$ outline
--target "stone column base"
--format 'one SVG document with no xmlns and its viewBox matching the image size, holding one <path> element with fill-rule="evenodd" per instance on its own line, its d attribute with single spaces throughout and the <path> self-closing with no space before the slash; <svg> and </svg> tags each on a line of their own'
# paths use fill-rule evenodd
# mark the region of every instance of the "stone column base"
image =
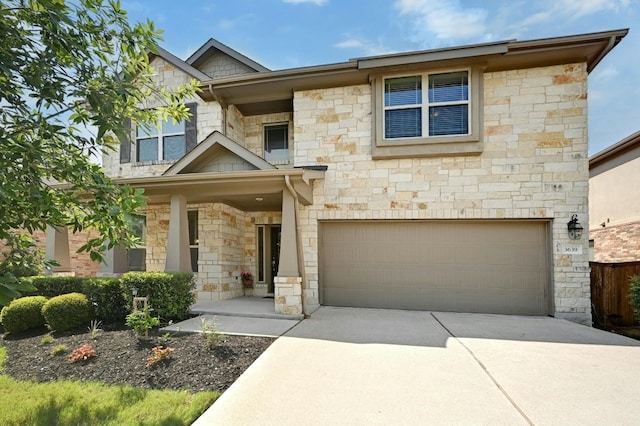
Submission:
<svg viewBox="0 0 640 426">
<path fill-rule="evenodd" d="M 274 277 L 275 291 L 274 295 L 275 303 L 275 312 L 279 314 L 290 315 L 299 315 L 303 314 L 302 307 L 302 277 Z"/>
</svg>

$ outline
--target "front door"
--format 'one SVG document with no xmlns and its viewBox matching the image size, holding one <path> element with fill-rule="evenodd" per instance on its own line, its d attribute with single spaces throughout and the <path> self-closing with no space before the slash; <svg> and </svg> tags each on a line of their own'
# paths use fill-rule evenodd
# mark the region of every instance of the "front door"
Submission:
<svg viewBox="0 0 640 426">
<path fill-rule="evenodd" d="M 278 273 L 279 260 L 280 254 L 281 230 L 281 226 L 273 226 L 268 229 L 270 230 L 269 235 L 270 246 L 269 248 L 271 267 L 271 271 L 269 279 L 268 293 L 275 293 L 275 287 L 274 280 Z"/>
</svg>

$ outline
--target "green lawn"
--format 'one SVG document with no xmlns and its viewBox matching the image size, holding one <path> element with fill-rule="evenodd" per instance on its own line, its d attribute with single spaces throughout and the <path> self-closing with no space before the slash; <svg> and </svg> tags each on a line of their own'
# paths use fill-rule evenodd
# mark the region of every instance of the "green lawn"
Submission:
<svg viewBox="0 0 640 426">
<path fill-rule="evenodd" d="M 109 386 L 98 383 L 88 383 L 64 381 L 47 383 L 35 383 L 15 380 L 1 373 L 6 354 L 6 348 L 0 348 L 0 424 L 7 425 L 189 425 L 203 413 L 220 395 L 216 392 L 204 392 L 194 393 L 186 391 L 154 390 L 147 390 L 124 386 Z"/>
</svg>

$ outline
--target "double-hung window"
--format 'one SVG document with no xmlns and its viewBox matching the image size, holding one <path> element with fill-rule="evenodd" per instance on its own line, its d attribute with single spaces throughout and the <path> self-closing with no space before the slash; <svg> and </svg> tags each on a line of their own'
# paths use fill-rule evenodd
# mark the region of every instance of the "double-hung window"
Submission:
<svg viewBox="0 0 640 426">
<path fill-rule="evenodd" d="M 264 126 L 264 144 L 265 160 L 274 164 L 288 164 L 290 155 L 289 150 L 289 134 L 288 123 L 283 124 L 267 125 Z"/>
<path fill-rule="evenodd" d="M 443 136 L 466 135 L 470 133 L 469 125 L 470 121 L 469 71 L 457 71 L 447 73 L 425 74 L 403 77 L 388 78 L 384 80 L 384 139 L 434 137 Z"/>
<path fill-rule="evenodd" d="M 143 162 L 165 160 L 176 160 L 182 157 L 186 152 L 185 125 L 184 119 L 178 122 L 170 117 L 168 121 L 164 121 L 157 126 L 138 126 L 136 130 L 137 162 Z"/>
<path fill-rule="evenodd" d="M 375 110 L 373 117 L 372 157 L 376 159 L 479 154 L 483 151 L 482 128 L 483 79 L 484 65 L 475 64 L 465 68 L 429 70 L 408 74 L 372 75 L 372 100 Z"/>
</svg>

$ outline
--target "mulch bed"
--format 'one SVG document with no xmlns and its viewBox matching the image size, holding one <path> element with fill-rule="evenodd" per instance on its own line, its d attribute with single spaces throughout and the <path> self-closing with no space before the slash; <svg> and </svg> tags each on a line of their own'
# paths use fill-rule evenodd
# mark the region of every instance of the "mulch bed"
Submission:
<svg viewBox="0 0 640 426">
<path fill-rule="evenodd" d="M 16 379 L 43 382 L 61 380 L 94 381 L 112 385 L 120 384 L 149 389 L 169 389 L 197 391 L 224 391 L 274 342 L 273 338 L 223 335 L 213 348 L 207 348 L 201 334 L 175 334 L 168 337 L 151 332 L 147 339 L 138 339 L 132 330 L 121 327 L 104 328 L 96 340 L 92 339 L 87 329 L 65 334 L 53 333 L 54 341 L 45 345 L 41 344 L 42 338 L 48 334 L 48 330 L 31 331 L 14 335 L 8 334 L 2 335 L 1 345 L 7 348 L 8 355 L 4 365 L 4 373 Z M 145 366 L 152 348 L 159 345 L 175 349 L 169 357 L 150 367 Z M 73 363 L 69 362 L 69 355 L 75 349 L 87 343 L 92 345 L 96 352 L 95 357 Z M 52 348 L 57 345 L 66 345 L 68 351 L 62 355 L 52 355 Z"/>
</svg>

